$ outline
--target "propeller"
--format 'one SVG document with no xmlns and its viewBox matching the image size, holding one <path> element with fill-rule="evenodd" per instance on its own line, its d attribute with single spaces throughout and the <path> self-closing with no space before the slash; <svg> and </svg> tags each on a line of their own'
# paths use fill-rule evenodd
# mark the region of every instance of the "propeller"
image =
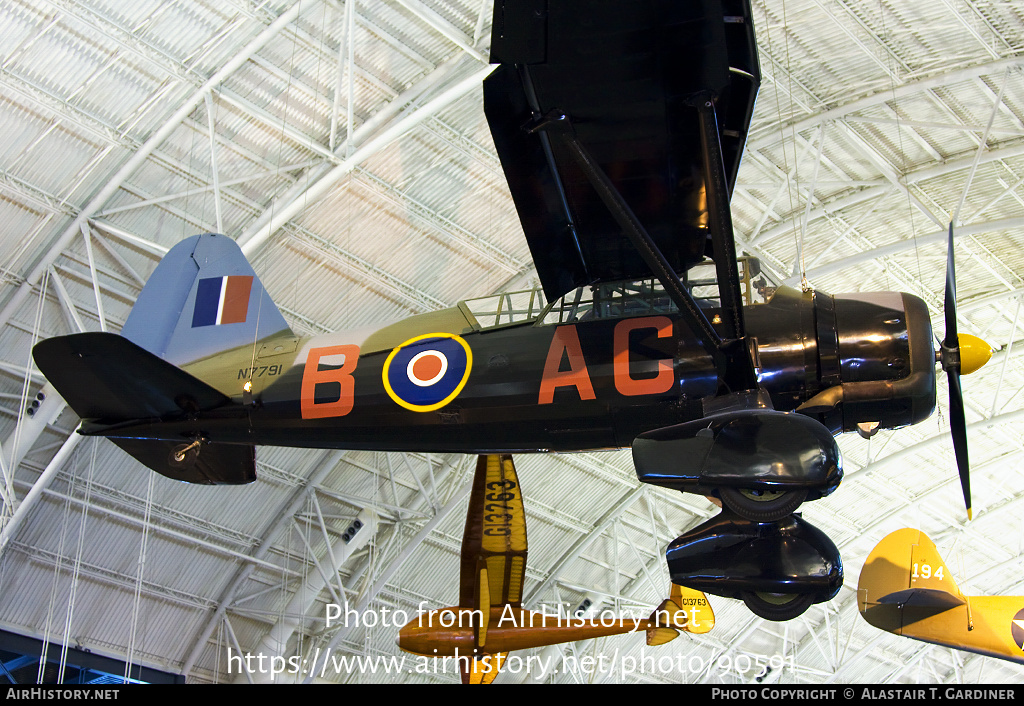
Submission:
<svg viewBox="0 0 1024 706">
<path fill-rule="evenodd" d="M 950 399 L 949 408 L 951 433 L 968 519 L 972 520 L 972 510 L 969 471 L 969 462 L 965 414 L 960 375 L 971 373 L 984 365 L 992 355 L 992 348 L 979 338 L 966 334 L 958 335 L 957 326 L 954 239 L 953 221 L 949 225 L 946 280 L 944 303 L 945 337 L 941 342 L 938 358 L 943 369 L 947 374 Z"/>
</svg>

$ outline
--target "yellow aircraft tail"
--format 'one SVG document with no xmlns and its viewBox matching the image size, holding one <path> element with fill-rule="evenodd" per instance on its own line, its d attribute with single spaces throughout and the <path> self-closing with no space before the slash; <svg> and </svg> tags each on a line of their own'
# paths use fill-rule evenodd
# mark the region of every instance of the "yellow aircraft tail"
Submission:
<svg viewBox="0 0 1024 706">
<path fill-rule="evenodd" d="M 865 620 L 875 627 L 906 637 L 1017 662 L 1024 663 L 1024 596 L 965 596 L 958 587 L 932 541 L 921 530 L 903 529 L 890 534 L 879 543 L 869 556 L 861 573 L 858 589 L 859 608 Z"/>
<path fill-rule="evenodd" d="M 715 616 L 710 603 L 704 593 L 700 591 L 672 584 L 670 598 L 663 601 L 650 617 L 651 626 L 647 630 L 647 644 L 652 646 L 661 645 L 671 641 L 682 631 L 698 634 L 709 632 L 715 625 Z"/>
<path fill-rule="evenodd" d="M 960 590 L 934 544 L 924 533 L 917 529 L 905 528 L 890 534 L 881 541 L 870 554 L 861 573 L 858 588 L 858 601 L 860 611 L 868 622 L 882 629 L 900 633 L 905 615 L 897 607 L 910 607 L 917 613 L 938 613 L 966 603 L 966 599 Z"/>
</svg>

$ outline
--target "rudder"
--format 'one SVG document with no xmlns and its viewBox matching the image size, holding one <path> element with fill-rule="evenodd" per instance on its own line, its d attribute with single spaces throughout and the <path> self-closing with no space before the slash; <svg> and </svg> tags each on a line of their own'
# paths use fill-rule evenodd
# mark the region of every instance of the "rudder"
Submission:
<svg viewBox="0 0 1024 706">
<path fill-rule="evenodd" d="M 663 601 L 649 618 L 650 626 L 647 630 L 647 644 L 652 646 L 664 644 L 674 639 L 680 631 L 698 634 L 710 632 L 715 626 L 715 616 L 710 603 L 703 592 L 673 583 L 671 587 L 670 598 Z"/>
<path fill-rule="evenodd" d="M 878 543 L 866 561 L 860 577 L 858 589 L 860 602 L 877 600 L 883 596 L 913 589 L 939 591 L 957 597 L 963 597 L 961 592 L 932 540 L 918 529 L 904 528 L 891 533 Z"/>
<path fill-rule="evenodd" d="M 686 611 L 688 618 L 686 628 L 687 632 L 698 634 L 703 634 L 711 631 L 715 625 L 715 617 L 713 609 L 706 595 L 701 591 L 672 583 L 671 600 Z"/>
</svg>

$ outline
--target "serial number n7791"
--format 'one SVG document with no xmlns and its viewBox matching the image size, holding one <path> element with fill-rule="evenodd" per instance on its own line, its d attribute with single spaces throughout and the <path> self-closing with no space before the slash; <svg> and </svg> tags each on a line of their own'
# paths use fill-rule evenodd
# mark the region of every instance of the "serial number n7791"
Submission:
<svg viewBox="0 0 1024 706">
<path fill-rule="evenodd" d="M 283 365 L 278 364 L 267 366 L 257 366 L 250 368 L 238 369 L 237 379 L 244 380 L 266 376 L 275 376 L 283 373 Z"/>
</svg>

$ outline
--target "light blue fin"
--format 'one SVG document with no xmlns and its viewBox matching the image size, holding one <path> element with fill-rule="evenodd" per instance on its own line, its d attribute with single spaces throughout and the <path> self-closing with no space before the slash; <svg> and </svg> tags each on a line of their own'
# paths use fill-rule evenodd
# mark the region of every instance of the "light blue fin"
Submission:
<svg viewBox="0 0 1024 706">
<path fill-rule="evenodd" d="M 160 262 L 143 289 L 121 331 L 121 335 L 150 352 L 179 366 L 283 332 L 290 332 L 289 326 L 274 304 L 235 241 L 224 235 L 205 234 L 191 237 L 175 245 Z"/>
</svg>

